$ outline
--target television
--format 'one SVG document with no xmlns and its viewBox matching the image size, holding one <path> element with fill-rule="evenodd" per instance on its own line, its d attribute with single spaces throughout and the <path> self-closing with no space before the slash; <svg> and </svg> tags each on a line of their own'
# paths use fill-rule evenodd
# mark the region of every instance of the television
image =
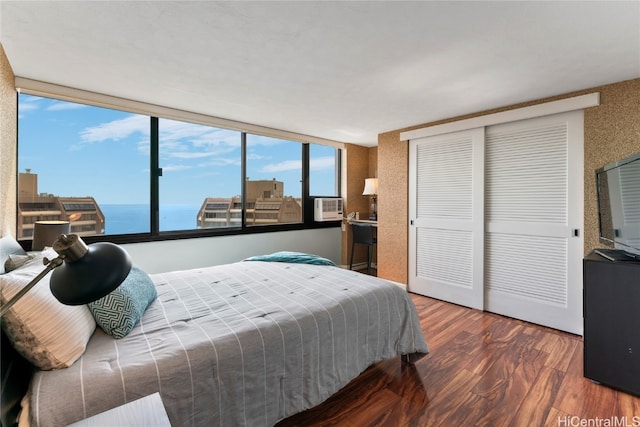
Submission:
<svg viewBox="0 0 640 427">
<path fill-rule="evenodd" d="M 614 261 L 640 261 L 640 152 L 631 156 L 608 165 L 596 170 L 600 240 L 608 243 L 609 248 L 596 252 Z"/>
</svg>

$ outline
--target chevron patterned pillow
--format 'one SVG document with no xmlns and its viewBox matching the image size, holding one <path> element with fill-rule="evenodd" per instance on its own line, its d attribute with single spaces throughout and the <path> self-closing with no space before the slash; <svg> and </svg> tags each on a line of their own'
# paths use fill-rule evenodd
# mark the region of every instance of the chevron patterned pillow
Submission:
<svg viewBox="0 0 640 427">
<path fill-rule="evenodd" d="M 157 296 L 155 285 L 146 273 L 137 267 L 133 266 L 125 281 L 115 290 L 101 299 L 87 304 L 98 326 L 106 333 L 117 339 L 123 338 L 128 335 L 141 318 L 148 306 Z"/>
</svg>

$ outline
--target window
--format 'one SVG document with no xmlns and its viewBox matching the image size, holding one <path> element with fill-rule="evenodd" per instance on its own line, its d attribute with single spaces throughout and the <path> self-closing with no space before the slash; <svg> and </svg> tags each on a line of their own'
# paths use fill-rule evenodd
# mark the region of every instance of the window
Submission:
<svg viewBox="0 0 640 427">
<path fill-rule="evenodd" d="M 149 117 L 110 109 L 22 94 L 19 96 L 18 163 L 18 239 L 31 238 L 35 220 L 70 220 L 71 232 L 80 235 L 140 233 L 149 232 Z"/>
<path fill-rule="evenodd" d="M 209 120 L 194 120 L 202 123 L 163 118 L 20 93 L 18 100 L 18 239 L 31 240 L 35 222 L 43 220 L 69 220 L 71 232 L 89 238 L 88 242 L 103 240 L 102 235 L 108 235 L 110 240 L 119 243 L 222 234 L 244 233 L 256 225 L 268 225 L 277 230 L 332 226 L 325 223 L 313 223 L 313 212 L 305 212 L 305 200 L 312 196 L 339 196 L 340 149 L 248 133 L 203 124 Z M 313 209 L 312 202 L 306 208 Z"/>
<path fill-rule="evenodd" d="M 312 196 L 330 196 L 332 197 L 340 195 L 339 184 L 339 149 L 333 147 L 316 144 L 309 144 L 309 152 L 310 162 L 309 160 L 310 187 L 309 194 Z"/>
<path fill-rule="evenodd" d="M 234 131 L 196 124 L 165 119 L 159 119 L 159 165 L 162 170 L 159 188 L 159 231 L 191 230 L 197 228 L 214 228 L 238 227 L 242 224 L 232 217 L 234 197 L 240 197 L 242 180 L 241 175 L 241 132 Z"/>
<path fill-rule="evenodd" d="M 246 215 L 246 225 L 250 226 L 289 223 L 298 223 L 302 221 L 302 147 L 300 143 L 268 137 L 248 134 L 246 145 L 247 151 L 245 193 L 247 206 Z"/>
</svg>

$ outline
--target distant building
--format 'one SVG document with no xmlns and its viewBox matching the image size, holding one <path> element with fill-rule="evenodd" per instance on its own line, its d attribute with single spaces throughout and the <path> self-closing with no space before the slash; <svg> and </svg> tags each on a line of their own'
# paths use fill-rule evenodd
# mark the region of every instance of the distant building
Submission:
<svg viewBox="0 0 640 427">
<path fill-rule="evenodd" d="M 206 198 L 197 215 L 197 224 L 198 228 L 211 228 L 234 227 L 240 227 L 242 223 L 242 199 L 239 195 L 232 198 Z"/>
<path fill-rule="evenodd" d="M 264 199 L 277 198 L 284 198 L 284 183 L 275 179 L 275 178 L 271 180 L 251 180 L 247 179 L 245 185 L 246 198 L 248 202 L 250 201 L 254 201 L 260 198 Z"/>
<path fill-rule="evenodd" d="M 289 196 L 284 196 L 284 182 L 273 180 L 246 181 L 246 225 L 263 225 L 279 223 L 297 223 L 302 221 L 302 208 L 300 200 Z M 198 212 L 197 223 L 199 228 L 232 227 L 240 227 L 242 223 L 242 199 L 240 195 L 230 198 L 206 198 Z"/>
<path fill-rule="evenodd" d="M 269 198 L 271 199 L 260 198 L 256 199 L 252 209 L 247 206 L 246 213 L 246 221 L 247 225 L 262 225 L 278 223 L 294 223 L 301 222 L 302 218 L 302 208 L 299 200 L 292 197 L 284 197 L 280 198 Z"/>
<path fill-rule="evenodd" d="M 31 239 L 33 235 L 34 223 L 38 221 L 60 220 L 70 222 L 70 233 L 82 236 L 104 234 L 105 226 L 105 218 L 99 206 L 93 197 L 63 197 L 50 194 L 38 194 L 38 175 L 30 172 L 28 168 L 25 173 L 18 173 L 18 216 L 17 220 L 18 232 L 18 239 Z"/>
</svg>

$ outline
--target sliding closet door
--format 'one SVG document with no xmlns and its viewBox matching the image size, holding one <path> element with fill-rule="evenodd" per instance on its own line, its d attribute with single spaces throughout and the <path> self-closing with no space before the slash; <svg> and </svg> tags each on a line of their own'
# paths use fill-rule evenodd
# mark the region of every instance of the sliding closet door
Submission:
<svg viewBox="0 0 640 427">
<path fill-rule="evenodd" d="M 578 334 L 582 333 L 582 271 L 583 241 L 582 235 L 583 211 L 583 112 L 579 111 L 488 127 L 486 131 L 486 165 L 485 199 L 486 209 L 485 268 L 486 310 Z"/>
<path fill-rule="evenodd" d="M 466 131 L 418 139 L 410 141 L 410 178 L 409 283 L 409 291 L 479 309 L 483 308 L 483 243 L 484 129 Z"/>
</svg>

